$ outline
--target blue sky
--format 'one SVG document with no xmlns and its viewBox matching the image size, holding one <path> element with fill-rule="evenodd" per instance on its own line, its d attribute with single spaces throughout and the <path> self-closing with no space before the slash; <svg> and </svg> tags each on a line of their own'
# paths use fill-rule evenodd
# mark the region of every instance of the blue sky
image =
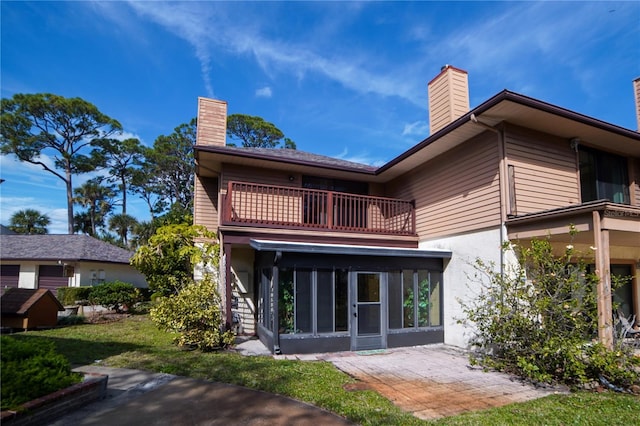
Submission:
<svg viewBox="0 0 640 426">
<path fill-rule="evenodd" d="M 78 96 L 96 105 L 102 112 L 122 122 L 126 136 L 138 137 L 147 145 L 196 115 L 198 95 L 228 101 L 229 113 L 256 114 L 275 124 L 303 150 L 379 166 L 428 136 L 426 84 L 448 63 L 469 72 L 471 108 L 505 88 L 631 129 L 636 129 L 632 81 L 640 75 L 640 2 L 249 2 L 1 2 L 1 96 L 47 92 L 69 97 Z M 0 157 L 0 176 L 6 180 L 0 187 L 0 223 L 7 224 L 12 213 L 23 208 L 35 208 L 51 217 L 50 233 L 66 233 L 65 191 L 62 181 L 34 166 Z M 130 196 L 129 211 L 141 219 L 149 219 L 143 203 Z M 80 186 L 91 174 L 74 177 L 74 186 Z"/>
</svg>

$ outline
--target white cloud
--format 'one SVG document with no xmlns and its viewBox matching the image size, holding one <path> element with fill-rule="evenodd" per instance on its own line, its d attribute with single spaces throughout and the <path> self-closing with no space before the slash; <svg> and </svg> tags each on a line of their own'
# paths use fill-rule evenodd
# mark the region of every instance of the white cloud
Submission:
<svg viewBox="0 0 640 426">
<path fill-rule="evenodd" d="M 425 121 L 419 121 L 421 120 L 411 123 L 405 123 L 402 133 L 402 136 L 417 136 L 423 138 L 427 137 L 429 134 L 429 124 Z"/>
<path fill-rule="evenodd" d="M 371 165 L 369 166 L 379 167 L 385 164 L 387 162 L 383 159 L 377 158 L 367 153 L 349 154 L 349 150 L 345 147 L 343 151 L 337 155 L 333 155 L 333 157 L 343 160 L 357 163 Z"/>
<path fill-rule="evenodd" d="M 255 95 L 258 97 L 272 98 L 272 90 L 270 87 L 266 86 L 262 88 L 256 90 Z"/>
</svg>

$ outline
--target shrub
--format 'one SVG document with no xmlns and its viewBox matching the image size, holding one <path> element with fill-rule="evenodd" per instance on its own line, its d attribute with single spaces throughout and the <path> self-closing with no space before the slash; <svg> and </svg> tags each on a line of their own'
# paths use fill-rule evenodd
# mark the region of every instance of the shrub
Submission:
<svg viewBox="0 0 640 426">
<path fill-rule="evenodd" d="M 2 410 L 9 409 L 17 409 L 21 404 L 80 382 L 83 375 L 71 371 L 69 361 L 63 356 L 55 352 L 53 343 L 45 341 L 20 340 L 7 336 L 2 336 L 0 342 L 2 347 L 1 360 L 1 400 Z"/>
<path fill-rule="evenodd" d="M 85 323 L 85 317 L 81 315 L 69 315 L 67 316 L 59 317 L 57 323 L 60 326 L 65 326 L 76 325 Z"/>
<path fill-rule="evenodd" d="M 166 296 L 178 293 L 183 286 L 191 282 L 195 265 L 201 264 L 217 266 L 218 258 L 218 244 L 204 241 L 215 241 L 215 235 L 202 226 L 198 225 L 175 224 L 161 227 L 150 238 L 148 244 L 140 246 L 131 260 L 131 264 L 137 269 L 144 274 L 151 291 Z M 200 241 L 197 245 L 196 240 Z"/>
<path fill-rule="evenodd" d="M 63 305 L 75 305 L 77 301 L 88 300 L 90 294 L 93 287 L 89 286 L 83 286 L 81 287 L 59 287 L 57 293 L 57 297 Z"/>
<path fill-rule="evenodd" d="M 633 357 L 629 349 L 619 346 L 611 352 L 602 345 L 590 343 L 597 334 L 598 321 L 596 299 L 597 276 L 587 273 L 586 265 L 576 255 L 571 245 L 567 246 L 563 255 L 554 257 L 551 243 L 547 240 L 532 240 L 530 247 L 515 246 L 511 247 L 519 257 L 517 267 L 502 274 L 496 271 L 494 266 L 477 259 L 475 281 L 481 289 L 476 299 L 462 305 L 466 318 L 459 321 L 473 325 L 477 331 L 471 343 L 477 350 L 471 360 L 497 369 L 511 372 L 538 382 L 559 382 L 574 386 L 604 379 L 613 384 L 626 387 L 640 382 L 640 374 L 633 367 L 640 364 L 640 359 Z"/>
<path fill-rule="evenodd" d="M 131 307 L 140 299 L 140 295 L 138 291 L 133 285 L 119 281 L 112 282 L 101 284 L 92 288 L 89 298 L 92 304 L 101 305 L 121 313 L 125 307 Z"/>
<path fill-rule="evenodd" d="M 220 298 L 216 290 L 216 282 L 208 275 L 201 281 L 187 283 L 177 294 L 156 299 L 156 305 L 151 308 L 150 317 L 161 330 L 180 333 L 175 341 L 179 346 L 189 348 L 198 348 L 204 351 L 216 349 L 227 346 L 233 343 L 234 336 L 232 331 L 222 332 L 223 321 L 220 304 Z"/>
</svg>

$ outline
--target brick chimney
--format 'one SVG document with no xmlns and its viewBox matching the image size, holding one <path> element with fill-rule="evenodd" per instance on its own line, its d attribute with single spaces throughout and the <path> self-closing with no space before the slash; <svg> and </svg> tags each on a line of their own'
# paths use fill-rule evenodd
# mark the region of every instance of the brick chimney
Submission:
<svg viewBox="0 0 640 426">
<path fill-rule="evenodd" d="M 634 87 L 635 103 L 636 107 L 637 129 L 640 133 L 640 77 L 636 79 L 635 79 L 633 83 Z"/>
<path fill-rule="evenodd" d="M 449 65 L 446 65 L 441 68 L 441 72 L 432 80 L 428 84 L 429 119 L 430 131 L 430 135 L 435 133 L 468 112 L 469 108 L 468 76 L 467 72 Z"/>
<path fill-rule="evenodd" d="M 216 100 L 207 98 L 199 97 L 198 102 L 197 127 L 196 145 L 221 146 L 225 146 L 226 140 L 227 104 L 225 101 Z"/>
</svg>

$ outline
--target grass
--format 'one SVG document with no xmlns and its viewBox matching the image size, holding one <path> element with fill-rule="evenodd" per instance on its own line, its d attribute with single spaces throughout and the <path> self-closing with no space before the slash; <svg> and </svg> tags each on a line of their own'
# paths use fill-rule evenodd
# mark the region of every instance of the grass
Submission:
<svg viewBox="0 0 640 426">
<path fill-rule="evenodd" d="M 146 316 L 134 316 L 115 323 L 76 325 L 58 329 L 20 334 L 15 336 L 22 339 L 46 339 L 54 342 L 58 351 L 64 354 L 75 365 L 90 364 L 98 361 L 105 366 L 141 369 L 234 384 L 284 395 L 316 405 L 343 416 L 356 423 L 367 425 L 476 425 L 481 424 L 564 425 L 635 424 L 640 412 L 640 399 L 633 396 L 610 393 L 599 394 L 582 392 L 569 395 L 556 395 L 524 403 L 451 417 L 432 422 L 422 421 L 402 411 L 377 393 L 369 390 L 346 391 L 343 386 L 355 381 L 326 362 L 309 362 L 273 359 L 269 357 L 245 357 L 231 352 L 209 353 L 181 350 L 172 344 L 172 335 L 157 330 Z"/>
</svg>

